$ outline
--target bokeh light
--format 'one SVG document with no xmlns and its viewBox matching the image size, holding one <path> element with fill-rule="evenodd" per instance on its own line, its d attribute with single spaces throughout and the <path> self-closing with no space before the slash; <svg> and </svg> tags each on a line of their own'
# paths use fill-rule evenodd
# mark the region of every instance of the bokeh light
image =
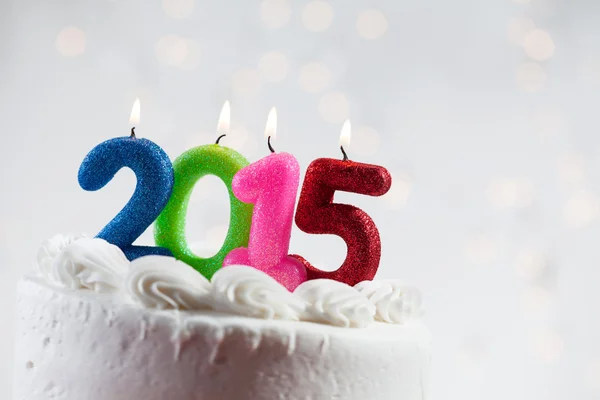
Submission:
<svg viewBox="0 0 600 400">
<path fill-rule="evenodd" d="M 263 79 L 267 81 L 276 83 L 284 80 L 288 75 L 290 67 L 289 63 L 285 55 L 279 52 L 274 51 L 264 54 L 259 61 L 259 70 Z"/>
<path fill-rule="evenodd" d="M 517 275 L 521 278 L 527 281 L 532 281 L 541 277 L 544 273 L 547 267 L 548 262 L 543 253 L 536 249 L 532 248 L 525 248 L 518 252 L 515 264 Z"/>
<path fill-rule="evenodd" d="M 405 207 L 412 192 L 413 183 L 409 174 L 405 171 L 392 172 L 392 181 L 393 183 L 389 191 L 382 197 L 388 209 L 397 211 Z"/>
<path fill-rule="evenodd" d="M 67 26 L 60 31 L 56 37 L 55 44 L 57 51 L 62 55 L 66 57 L 74 57 L 82 55 L 85 51 L 86 47 L 86 36 L 83 30 L 74 26 Z"/>
<path fill-rule="evenodd" d="M 156 56 L 161 63 L 168 66 L 179 67 L 183 64 L 188 56 L 188 43 L 181 37 L 173 34 L 169 34 L 160 38 L 157 43 L 155 49 Z"/>
<path fill-rule="evenodd" d="M 260 13 L 263 23 L 268 27 L 274 29 L 280 28 L 287 24 L 290 20 L 292 11 L 288 0 L 263 0 L 260 7 Z"/>
<path fill-rule="evenodd" d="M 491 205 L 500 208 L 506 208 L 515 207 L 517 208 L 529 206 L 533 203 L 535 195 L 535 190 L 533 186 L 529 181 L 522 179 L 496 178 L 491 181 L 486 190 L 486 194 Z"/>
<path fill-rule="evenodd" d="M 333 20 L 334 15 L 332 6 L 327 2 L 323 0 L 315 0 L 306 4 L 302 12 L 302 21 L 304 26 L 309 30 L 315 32 L 321 32 L 329 28 Z"/>
<path fill-rule="evenodd" d="M 534 62 L 525 62 L 518 67 L 516 77 L 517 83 L 520 89 L 526 92 L 532 93 L 537 92 L 544 88 L 547 82 L 548 78 L 547 74 L 541 65 Z"/>
<path fill-rule="evenodd" d="M 345 95 L 339 92 L 328 92 L 321 97 L 318 106 L 318 110 L 321 117 L 327 122 L 340 124 L 349 118 L 349 103 Z"/>
<path fill-rule="evenodd" d="M 467 239 L 464 245 L 464 253 L 467 260 L 476 265 L 487 264 L 493 261 L 496 257 L 498 249 L 498 246 L 495 239 L 488 235 L 483 233 L 478 233 Z"/>
<path fill-rule="evenodd" d="M 526 35 L 523 42 L 523 46 L 527 55 L 534 60 L 539 61 L 543 61 L 547 60 L 553 56 L 555 49 L 555 45 L 549 33 L 540 29 L 534 29 Z"/>
<path fill-rule="evenodd" d="M 372 9 L 370 10 L 362 11 L 357 18 L 356 29 L 361 37 L 367 39 L 377 39 L 384 35 L 388 29 L 388 23 L 384 14 L 380 10 Z"/>
<path fill-rule="evenodd" d="M 532 348 L 538 358 L 547 363 L 554 363 L 558 361 L 564 352 L 564 342 L 562 337 L 555 331 L 547 331 L 545 332 L 540 332 L 534 335 L 532 339 Z"/>
<path fill-rule="evenodd" d="M 162 2 L 163 8 L 165 12 L 169 17 L 177 19 L 183 19 L 187 18 L 191 15 L 194 10 L 195 6 L 195 0 L 163 0 Z"/>
<path fill-rule="evenodd" d="M 593 194 L 583 189 L 581 189 L 575 193 L 570 197 L 565 205 L 563 213 L 564 220 L 567 226 L 571 228 L 582 228 L 588 225 L 596 219 L 600 210 L 598 198 Z"/>
<path fill-rule="evenodd" d="M 237 71 L 233 73 L 232 80 L 232 89 L 235 94 L 241 97 L 250 98 L 256 96 L 259 92 L 261 88 L 262 84 L 261 77 L 259 71 L 252 69 L 245 68 Z"/>
<path fill-rule="evenodd" d="M 331 71 L 324 64 L 317 62 L 312 62 L 301 67 L 299 82 L 302 89 L 307 92 L 316 93 L 324 91 L 330 84 L 332 77 Z"/>
<path fill-rule="evenodd" d="M 509 22 L 508 31 L 508 36 L 510 41 L 515 44 L 521 46 L 523 45 L 527 36 L 531 32 L 535 29 L 535 23 L 529 18 L 520 16 L 512 18 Z"/>
<path fill-rule="evenodd" d="M 157 43 L 155 49 L 156 56 L 161 63 L 168 66 L 178 68 L 189 71 L 196 69 L 199 65 L 201 60 L 201 51 L 196 41 L 178 36 L 179 35 L 170 34 L 160 38 Z"/>
<path fill-rule="evenodd" d="M 366 126 L 356 126 L 352 128 L 352 137 L 350 145 L 348 149 L 350 157 L 353 155 L 364 156 L 372 156 L 376 154 L 379 149 L 381 140 L 379 134 L 374 128 Z"/>
</svg>

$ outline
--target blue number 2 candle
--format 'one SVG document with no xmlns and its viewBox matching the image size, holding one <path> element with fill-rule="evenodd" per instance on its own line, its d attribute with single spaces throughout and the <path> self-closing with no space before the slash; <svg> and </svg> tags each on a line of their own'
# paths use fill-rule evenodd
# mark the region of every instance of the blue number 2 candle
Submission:
<svg viewBox="0 0 600 400">
<path fill-rule="evenodd" d="M 134 171 L 137 178 L 137 185 L 134 193 L 130 200 L 114 219 L 105 226 L 96 237 L 103 239 L 121 248 L 129 260 L 148 255 L 172 255 L 169 250 L 159 247 L 133 246 L 133 242 L 150 226 L 162 211 L 168 202 L 172 192 L 174 181 L 172 164 L 168 156 L 161 147 L 149 140 L 137 138 L 132 127 L 130 136 L 111 139 L 100 144 L 90 151 L 81 164 L 78 177 L 80 186 L 85 190 L 94 191 L 101 189 L 109 182 L 121 168 L 127 167 Z M 130 122 L 136 123 L 139 119 L 139 98 L 134 105 Z"/>
</svg>

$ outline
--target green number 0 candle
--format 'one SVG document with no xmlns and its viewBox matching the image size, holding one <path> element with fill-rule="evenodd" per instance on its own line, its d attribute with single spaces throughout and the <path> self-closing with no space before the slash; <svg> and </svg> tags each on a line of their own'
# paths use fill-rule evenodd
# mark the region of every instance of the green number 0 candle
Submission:
<svg viewBox="0 0 600 400">
<path fill-rule="evenodd" d="M 248 245 L 253 205 L 244 203 L 238 200 L 232 192 L 232 179 L 238 171 L 249 164 L 248 160 L 235 150 L 215 144 L 191 148 L 173 162 L 174 178 L 174 184 L 172 194 L 168 203 L 156 221 L 155 228 L 155 240 L 157 245 L 169 249 L 175 257 L 193 267 L 208 279 L 221 268 L 224 258 L 231 250 Z M 185 232 L 187 208 L 192 191 L 197 181 L 207 175 L 215 175 L 225 183 L 229 194 L 230 208 L 230 223 L 226 238 L 221 248 L 216 255 L 210 258 L 202 258 L 195 255 L 188 246 Z"/>
</svg>

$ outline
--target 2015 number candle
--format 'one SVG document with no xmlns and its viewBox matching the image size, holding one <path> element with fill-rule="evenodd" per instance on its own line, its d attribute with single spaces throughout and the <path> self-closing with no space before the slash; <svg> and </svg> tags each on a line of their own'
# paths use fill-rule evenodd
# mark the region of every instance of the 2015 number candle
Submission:
<svg viewBox="0 0 600 400">
<path fill-rule="evenodd" d="M 137 178 L 137 184 L 134 194 L 127 204 L 110 223 L 105 226 L 97 236 L 121 248 L 125 254 L 130 260 L 147 255 L 171 255 L 170 251 L 161 247 L 132 246 L 133 242 L 154 222 L 155 218 L 159 215 L 170 198 L 173 186 L 173 171 L 171 162 L 168 156 L 160 147 L 150 140 L 137 138 L 133 127 L 130 136 L 111 139 L 100 144 L 90 151 L 81 164 L 78 177 L 80 186 L 84 189 L 90 191 L 95 191 L 100 189 L 110 182 L 117 172 L 124 167 L 132 168 Z M 133 107 L 130 123 L 139 123 L 140 104 L 138 98 Z"/>
<path fill-rule="evenodd" d="M 209 279 L 222 266 L 239 264 L 252 266 L 272 276 L 291 291 L 308 279 L 328 278 L 352 285 L 374 277 L 379 265 L 381 250 L 379 233 L 372 219 L 363 211 L 351 205 L 334 203 L 334 194 L 337 190 L 373 196 L 385 195 L 391 185 L 391 175 L 381 166 L 358 163 L 348 159 L 344 147 L 349 144 L 350 124 L 346 123 L 342 131 L 340 146 L 344 160 L 318 159 L 312 162 L 307 170 L 295 218 L 297 226 L 305 232 L 313 234 L 331 234 L 339 236 L 347 243 L 348 251 L 345 261 L 339 269 L 330 272 L 318 270 L 302 257 L 288 255 L 296 197 L 299 181 L 299 166 L 295 157 L 287 153 L 276 153 L 270 144 L 276 133 L 276 111 L 272 108 L 265 131 L 272 154 L 252 164 L 236 151 L 219 145 L 219 140 L 227 134 L 220 135 L 215 144 L 197 147 L 184 153 L 172 164 L 163 150 L 150 140 L 136 138 L 133 127 L 129 137 L 111 139 L 95 147 L 84 159 L 79 172 L 79 183 L 85 190 L 97 190 L 105 186 L 122 167 L 130 167 L 136 174 L 138 181 L 134 195 L 126 206 L 97 236 L 119 246 L 130 260 L 150 254 L 172 255 L 190 265 Z M 209 174 L 219 177 L 228 188 L 230 205 L 230 225 L 225 241 L 215 256 L 206 259 L 196 256 L 188 246 L 185 232 L 187 209 L 191 194 L 198 180 Z M 155 240 L 158 247 L 132 246 L 134 242 L 156 218 Z M 229 104 L 225 103 L 219 122 L 220 133 L 227 132 L 229 125 Z M 139 118 L 139 99 L 132 110 L 132 122 Z"/>
<path fill-rule="evenodd" d="M 299 182 L 299 166 L 295 157 L 287 153 L 276 153 L 270 143 L 276 132 L 276 111 L 272 109 L 269 116 L 265 133 L 272 154 L 240 170 L 233 180 L 232 187 L 235 194 L 241 201 L 254 204 L 254 209 L 248 246 L 233 250 L 224 260 L 224 266 L 238 264 L 252 266 L 272 276 L 292 292 L 301 283 L 306 281 L 306 269 L 298 260 L 288 255 L 295 203 Z"/>
<path fill-rule="evenodd" d="M 209 279 L 222 266 L 224 258 L 231 250 L 248 244 L 248 240 L 252 214 L 252 205 L 243 203 L 236 198 L 232 190 L 232 180 L 238 171 L 250 163 L 239 153 L 232 149 L 219 145 L 219 140 L 226 134 L 222 134 L 215 144 L 196 147 L 185 152 L 173 162 L 174 174 L 174 186 L 172 196 L 164 210 L 157 219 L 155 227 L 155 240 L 157 244 L 171 250 L 174 256 L 193 267 Z M 228 189 L 230 205 L 230 223 L 226 238 L 220 250 L 213 257 L 203 258 L 196 256 L 188 246 L 185 232 L 187 208 L 195 184 L 203 177 L 210 174 L 214 175 L 221 179 Z M 229 104 L 225 103 L 221 114 L 218 130 L 222 133 L 227 131 L 229 126 Z"/>
<path fill-rule="evenodd" d="M 333 203 L 334 193 L 338 190 L 372 196 L 381 196 L 391 188 L 391 176 L 387 170 L 380 166 L 354 162 L 347 158 L 344 148 L 349 142 L 350 134 L 350 125 L 348 121 L 342 130 L 340 147 L 344 155 L 344 160 L 326 159 L 316 159 L 308 167 L 299 202 L 295 219 L 297 226 L 306 233 L 315 234 L 331 234 L 339 236 L 346 242 L 348 250 L 347 257 L 340 268 L 330 272 L 317 269 L 300 256 L 294 256 L 304 263 L 307 269 L 309 280 L 323 278 L 332 279 L 354 285 L 365 280 L 372 280 L 379 266 L 381 247 L 379 232 L 373 220 L 363 211 L 352 205 Z"/>
</svg>

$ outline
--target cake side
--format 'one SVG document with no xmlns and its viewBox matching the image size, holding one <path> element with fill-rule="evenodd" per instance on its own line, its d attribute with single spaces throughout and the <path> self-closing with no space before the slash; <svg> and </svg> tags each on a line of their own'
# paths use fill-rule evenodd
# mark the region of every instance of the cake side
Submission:
<svg viewBox="0 0 600 400">
<path fill-rule="evenodd" d="M 15 391 L 15 400 L 62 399 L 114 400 L 215 399 L 343 399 L 350 400 L 379 399 L 423 400 L 426 396 L 431 350 L 431 339 L 428 331 L 417 321 L 402 326 L 376 322 L 363 329 L 350 329 L 316 323 L 235 316 L 209 310 L 192 312 L 150 309 L 130 304 L 119 295 L 55 288 L 36 278 L 26 278 L 18 286 Z"/>
</svg>

